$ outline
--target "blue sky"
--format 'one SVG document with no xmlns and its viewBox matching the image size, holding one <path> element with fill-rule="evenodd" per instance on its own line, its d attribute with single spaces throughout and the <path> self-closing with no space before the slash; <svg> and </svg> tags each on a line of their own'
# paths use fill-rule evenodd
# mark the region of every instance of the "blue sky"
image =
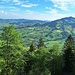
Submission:
<svg viewBox="0 0 75 75">
<path fill-rule="evenodd" d="M 0 0 L 0 18 L 6 18 L 11 19 L 9 18 L 14 19 L 29 19 L 44 20 L 54 20 L 59 19 L 65 17 L 69 17 L 70 16 L 75 17 L 75 0 Z"/>
</svg>

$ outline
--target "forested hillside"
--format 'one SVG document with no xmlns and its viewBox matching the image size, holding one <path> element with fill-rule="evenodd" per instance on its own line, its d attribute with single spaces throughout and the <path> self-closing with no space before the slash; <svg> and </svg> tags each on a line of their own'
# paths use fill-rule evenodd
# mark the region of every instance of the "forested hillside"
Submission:
<svg viewBox="0 0 75 75">
<path fill-rule="evenodd" d="M 0 40 L 1 38 L 0 45 L 0 75 L 75 75 L 75 63 L 74 65 L 75 61 L 75 41 L 73 36 L 71 35 L 70 35 L 65 39 L 63 47 L 60 50 L 59 46 L 60 47 L 59 45 L 55 43 L 50 49 L 47 49 L 46 45 L 45 47 L 45 43 L 42 37 L 39 37 L 37 44 L 37 47 L 35 44 L 36 41 L 32 41 L 32 44 L 31 42 L 29 48 L 28 48 L 22 44 L 25 44 L 22 41 L 22 37 L 20 33 L 13 27 L 15 26 L 9 26 L 7 27 L 3 27 L 3 28 L 0 35 Z"/>
<path fill-rule="evenodd" d="M 36 46 L 37 46 L 37 42 L 40 37 L 42 37 L 44 41 L 46 46 L 50 48 L 50 45 L 52 48 L 53 44 L 55 44 L 56 43 L 60 45 L 60 49 L 61 48 L 64 42 L 64 41 L 66 38 L 67 37 L 71 34 L 72 34 L 72 35 L 75 39 L 75 18 L 71 17 L 65 17 L 67 18 L 63 18 L 58 20 L 51 21 L 47 21 L 33 20 L 19 19 L 0 19 L 0 29 L 1 29 L 5 26 L 10 26 L 11 25 L 15 26 L 16 31 L 17 30 L 21 33 L 22 37 L 22 39 L 23 45 L 28 47 L 32 41 L 34 41 Z"/>
</svg>

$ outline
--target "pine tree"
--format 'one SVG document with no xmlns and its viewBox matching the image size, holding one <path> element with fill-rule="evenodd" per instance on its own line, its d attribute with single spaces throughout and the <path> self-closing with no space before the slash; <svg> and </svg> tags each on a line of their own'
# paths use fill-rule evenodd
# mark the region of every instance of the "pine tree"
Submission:
<svg viewBox="0 0 75 75">
<path fill-rule="evenodd" d="M 64 50 L 63 55 L 64 61 L 65 67 L 64 67 L 66 71 L 72 71 L 73 64 L 74 56 L 74 52 L 73 54 L 74 48 L 74 38 L 70 35 L 69 35 L 64 44 L 64 46 L 63 50 L 64 48 L 63 52 Z"/>
<path fill-rule="evenodd" d="M 44 47 L 44 42 L 42 38 L 40 38 L 38 44 L 38 48 L 43 47 Z"/>
<path fill-rule="evenodd" d="M 74 48 L 75 42 L 73 37 L 71 36 L 73 35 L 69 35 L 67 39 L 65 41 L 64 45 L 64 49 L 68 49 L 66 48 L 71 47 L 73 50 Z"/>
<path fill-rule="evenodd" d="M 34 42 L 32 42 L 30 46 L 29 52 L 30 51 L 31 52 L 35 50 Z"/>
</svg>

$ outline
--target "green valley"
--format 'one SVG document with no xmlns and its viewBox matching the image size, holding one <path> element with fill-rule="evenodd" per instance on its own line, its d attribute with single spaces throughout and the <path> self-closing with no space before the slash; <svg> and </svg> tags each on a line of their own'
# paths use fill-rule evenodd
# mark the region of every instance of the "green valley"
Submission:
<svg viewBox="0 0 75 75">
<path fill-rule="evenodd" d="M 23 45 L 27 47 L 28 46 L 29 46 L 32 41 L 34 41 L 36 46 L 37 46 L 37 42 L 40 37 L 42 37 L 47 47 L 48 45 L 49 47 L 50 41 L 53 45 L 54 43 L 54 42 L 60 45 L 61 45 L 62 48 L 62 44 L 63 44 L 65 39 L 67 39 L 65 38 L 69 36 L 68 35 L 72 34 L 74 38 L 75 36 L 75 18 L 71 17 L 65 17 L 67 18 L 63 18 L 58 20 L 52 21 L 50 21 L 46 22 L 48 21 L 33 20 L 19 19 L 7 19 L 3 20 L 5 19 L 0 19 L 0 28 L 3 28 L 5 26 L 14 25 L 17 30 L 21 33 Z"/>
</svg>

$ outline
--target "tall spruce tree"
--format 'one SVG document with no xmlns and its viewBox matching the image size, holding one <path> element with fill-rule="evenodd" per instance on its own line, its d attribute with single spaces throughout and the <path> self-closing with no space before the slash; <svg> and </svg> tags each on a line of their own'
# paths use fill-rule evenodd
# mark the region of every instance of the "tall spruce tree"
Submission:
<svg viewBox="0 0 75 75">
<path fill-rule="evenodd" d="M 69 35 L 64 44 L 63 52 L 64 50 L 63 55 L 65 67 L 63 68 L 67 71 L 72 71 L 73 64 L 74 56 L 74 52 L 73 54 L 74 50 L 74 44 L 75 46 L 74 38 L 70 35 Z"/>
<path fill-rule="evenodd" d="M 30 51 L 31 52 L 35 50 L 34 42 L 32 42 L 30 46 L 29 52 Z"/>
<path fill-rule="evenodd" d="M 38 44 L 38 48 L 43 47 L 44 47 L 44 42 L 42 38 L 40 38 Z"/>
</svg>

